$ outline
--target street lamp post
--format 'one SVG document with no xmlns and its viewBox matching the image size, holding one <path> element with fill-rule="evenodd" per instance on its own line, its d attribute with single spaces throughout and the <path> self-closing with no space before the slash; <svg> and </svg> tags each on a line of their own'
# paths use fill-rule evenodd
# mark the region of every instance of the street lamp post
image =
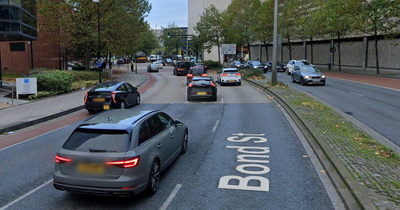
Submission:
<svg viewBox="0 0 400 210">
<path fill-rule="evenodd" d="M 98 4 L 98 56 L 97 54 L 98 60 L 98 68 L 100 69 L 99 72 L 99 83 L 101 83 L 102 82 L 101 77 L 102 70 L 100 61 L 100 57 L 101 53 L 100 54 L 101 49 L 100 42 L 101 41 L 100 36 L 100 0 L 92 0 L 92 2 L 94 2 Z"/>
<path fill-rule="evenodd" d="M 274 21 L 273 40 L 273 54 L 272 63 L 273 61 L 272 70 L 272 85 L 277 85 L 277 59 L 278 41 L 278 33 L 277 35 L 278 27 L 278 0 L 275 0 L 274 13 Z"/>
</svg>

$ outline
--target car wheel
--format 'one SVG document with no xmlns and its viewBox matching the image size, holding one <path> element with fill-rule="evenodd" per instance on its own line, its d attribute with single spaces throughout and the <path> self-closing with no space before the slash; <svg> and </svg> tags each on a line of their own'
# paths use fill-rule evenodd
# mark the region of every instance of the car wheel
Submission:
<svg viewBox="0 0 400 210">
<path fill-rule="evenodd" d="M 138 94 L 136 98 L 136 105 L 139 105 L 141 100 L 141 98 L 139 94 Z"/>
<path fill-rule="evenodd" d="M 303 78 L 300 78 L 300 84 L 304 86 L 305 85 L 304 80 Z"/>
<path fill-rule="evenodd" d="M 86 110 L 91 114 L 95 114 L 96 112 L 96 110 L 90 109 Z"/>
<path fill-rule="evenodd" d="M 293 74 L 291 77 L 291 82 L 294 83 L 295 81 L 293 77 Z"/>
<path fill-rule="evenodd" d="M 187 94 L 187 101 L 191 101 L 191 98 L 189 94 Z"/>
<path fill-rule="evenodd" d="M 181 154 L 185 154 L 187 152 L 188 148 L 188 132 L 186 129 L 184 136 L 182 144 Z"/>
<path fill-rule="evenodd" d="M 147 193 L 150 195 L 154 195 L 157 191 L 159 187 L 160 179 L 160 164 L 158 160 L 157 159 L 153 161 L 150 172 L 149 177 L 149 179 L 147 187 Z"/>
<path fill-rule="evenodd" d="M 290 75 L 290 73 L 288 69 L 286 73 L 288 74 L 286 75 Z"/>
<path fill-rule="evenodd" d="M 126 107 L 125 102 L 123 100 L 120 105 L 121 110 L 122 109 L 125 109 Z"/>
<path fill-rule="evenodd" d="M 225 85 L 221 82 L 219 82 L 220 86 L 224 86 Z"/>
<path fill-rule="evenodd" d="M 238 82 L 237 85 L 240 86 L 241 86 L 241 82 Z"/>
</svg>

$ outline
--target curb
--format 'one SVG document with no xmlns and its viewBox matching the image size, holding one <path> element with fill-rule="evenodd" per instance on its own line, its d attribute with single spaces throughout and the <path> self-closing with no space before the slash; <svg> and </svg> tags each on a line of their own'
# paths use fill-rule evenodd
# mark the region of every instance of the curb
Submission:
<svg viewBox="0 0 400 210">
<path fill-rule="evenodd" d="M 77 107 L 76 107 L 57 113 L 41 118 L 40 118 L 30 121 L 9 126 L 5 128 L 1 128 L 0 130 L 0 134 L 22 129 L 41 123 L 66 115 L 81 110 L 85 107 L 85 105 L 81 105 Z"/>
<path fill-rule="evenodd" d="M 253 86 L 260 88 L 264 91 L 274 96 L 276 101 L 282 106 L 297 125 L 309 143 L 321 163 L 326 170 L 329 177 L 334 185 L 342 200 L 348 209 L 376 209 L 376 207 L 368 197 L 365 192 L 366 192 L 365 188 L 357 182 L 347 169 L 329 147 L 318 135 L 314 135 L 316 132 L 308 122 L 302 119 L 294 112 L 292 107 L 276 94 L 272 91 L 252 81 L 244 79 Z"/>
</svg>

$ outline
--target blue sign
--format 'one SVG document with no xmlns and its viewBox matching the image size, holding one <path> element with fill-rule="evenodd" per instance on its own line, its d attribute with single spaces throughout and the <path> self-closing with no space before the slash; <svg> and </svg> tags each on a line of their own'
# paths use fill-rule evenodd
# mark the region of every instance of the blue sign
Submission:
<svg viewBox="0 0 400 210">
<path fill-rule="evenodd" d="M 97 64 L 100 69 L 101 66 L 101 62 L 98 62 Z"/>
<path fill-rule="evenodd" d="M 25 78 L 24 81 L 24 83 L 29 83 L 29 78 Z"/>
</svg>

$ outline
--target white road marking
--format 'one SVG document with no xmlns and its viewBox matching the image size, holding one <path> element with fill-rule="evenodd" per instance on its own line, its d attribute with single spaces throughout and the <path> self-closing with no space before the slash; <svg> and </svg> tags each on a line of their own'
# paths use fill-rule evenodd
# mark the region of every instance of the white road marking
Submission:
<svg viewBox="0 0 400 210">
<path fill-rule="evenodd" d="M 176 196 L 176 194 L 177 194 L 179 190 L 182 186 L 181 184 L 177 184 L 176 186 L 169 196 L 160 208 L 159 210 L 166 210 L 172 201 Z"/>
<path fill-rule="evenodd" d="M 184 92 L 185 88 L 181 90 L 183 91 L 181 92 Z"/>
<path fill-rule="evenodd" d="M 221 103 L 224 104 L 224 100 L 225 99 L 221 98 Z"/>
<path fill-rule="evenodd" d="M 358 96 L 363 97 L 365 97 L 363 95 L 353 92 L 349 92 L 351 93 Z"/>
<path fill-rule="evenodd" d="M 233 134 L 231 135 L 244 136 L 264 136 L 267 134 L 249 134 L 239 133 L 237 134 Z"/>
<path fill-rule="evenodd" d="M 176 99 L 172 102 L 170 103 L 173 104 L 178 100 Z"/>
<path fill-rule="evenodd" d="M 217 121 L 212 131 L 213 132 L 215 132 L 220 122 L 220 120 L 217 120 Z"/>
<path fill-rule="evenodd" d="M 53 181 L 53 179 L 52 179 L 48 181 L 36 188 L 27 193 L 13 201 L 9 203 L 1 208 L 0 209 L 0 210 L 4 210 L 20 201 L 30 195 L 34 193 Z"/>
</svg>

